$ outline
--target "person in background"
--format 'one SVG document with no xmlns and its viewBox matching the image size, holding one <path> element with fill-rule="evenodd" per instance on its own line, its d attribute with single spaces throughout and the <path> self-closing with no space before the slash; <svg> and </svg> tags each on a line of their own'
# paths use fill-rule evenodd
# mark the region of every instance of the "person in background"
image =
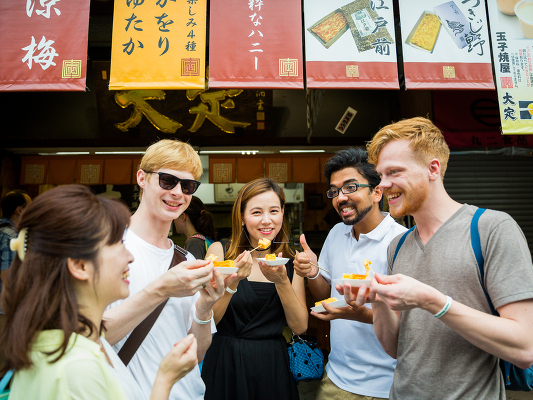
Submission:
<svg viewBox="0 0 533 400">
<path fill-rule="evenodd" d="M 379 187 L 380 177 L 368 160 L 366 152 L 359 148 L 348 148 L 337 153 L 325 163 L 324 175 L 330 187 L 327 194 L 343 222 L 335 225 L 328 235 L 320 253 L 319 261 L 306 242 L 305 235 L 300 236 L 304 252 L 297 254 L 294 262 L 296 273 L 307 278 L 310 291 L 316 301 L 332 297 L 340 297 L 337 290 L 343 290 L 340 286 L 332 284 L 332 279 L 341 279 L 344 273 L 365 275 L 364 261 L 369 260 L 373 271 L 385 274 L 387 270 L 387 248 L 392 239 L 406 230 L 387 213 L 381 212 L 382 192 Z M 349 400 L 387 398 L 391 387 L 396 361 L 384 352 L 374 332 L 372 308 L 363 306 L 334 308 L 323 302 L 326 313 L 311 312 L 314 317 L 330 322 L 330 340 L 331 348 L 325 374 L 317 391 L 316 400 L 326 400 L 340 398 Z M 325 270 L 319 270 L 315 265 L 319 265 Z"/>
<path fill-rule="evenodd" d="M 213 243 L 216 238 L 216 230 L 213 221 L 213 215 L 205 209 L 203 202 L 197 196 L 192 196 L 191 201 L 188 207 L 178 218 L 174 220 L 174 226 L 178 234 L 183 234 L 187 237 L 184 248 L 198 259 L 202 260 L 205 259 L 208 247 Z"/>
<path fill-rule="evenodd" d="M 376 274 L 370 285 L 370 292 L 361 288 L 356 294 L 348 291 L 348 300 L 358 305 L 372 301 L 375 331 L 386 352 L 398 360 L 390 399 L 505 399 L 504 381 L 499 366 L 499 358 L 508 361 L 521 368 L 529 368 L 533 363 L 533 268 L 528 244 L 519 226 L 507 213 L 486 209 L 477 222 L 484 265 L 484 285 L 499 317 L 492 315 L 481 282 L 481 276 L 471 240 L 471 223 L 477 207 L 456 202 L 447 193 L 443 183 L 450 152 L 441 131 L 428 119 L 418 117 L 405 120 L 383 127 L 368 144 L 369 159 L 381 176 L 380 186 L 388 200 L 392 217 L 412 215 L 416 222 L 415 229 L 406 236 L 396 256 L 400 236 L 393 240 L 388 249 L 388 276 Z"/>
<path fill-rule="evenodd" d="M 67 185 L 52 189 L 40 195 L 26 209 L 18 223 L 20 231 L 18 238 L 13 240 L 16 256 L 7 276 L 1 302 L 6 314 L 6 326 L 0 333 L 0 341 L 5 358 L 1 373 L 11 369 L 15 371 L 9 398 L 13 400 L 42 399 L 68 399 L 91 400 L 95 399 L 134 400 L 146 399 L 138 385 L 103 336 L 105 329 L 102 317 L 105 307 L 112 302 L 126 297 L 129 292 L 128 265 L 134 258 L 125 248 L 122 239 L 130 217 L 128 208 L 119 201 L 97 197 L 86 187 L 79 185 Z M 197 362 L 196 339 L 191 335 L 178 342 L 162 360 L 150 399 L 167 399 L 173 384 L 191 370 Z"/>
<path fill-rule="evenodd" d="M 138 347 L 127 365 L 147 398 L 155 381 L 158 366 L 161 360 L 177 341 L 193 332 L 198 342 L 198 360 L 201 361 L 211 342 L 211 337 L 216 328 L 212 319 L 214 303 L 223 295 L 225 286 L 222 275 L 213 270 L 213 262 L 195 259 L 193 255 L 174 245 L 168 236 L 173 220 L 179 217 L 189 205 L 192 195 L 201 183 L 197 181 L 203 171 L 199 156 L 189 144 L 174 140 L 165 139 L 157 142 L 148 147 L 137 172 L 137 182 L 141 190 L 140 205 L 133 215 L 124 239 L 125 246 L 136 259 L 130 264 L 130 294 L 127 299 L 114 302 L 103 315 L 107 328 L 107 339 L 119 354 L 133 330 L 160 304 L 168 299 L 156 321 Z M 170 395 L 170 399 L 197 400 L 203 399 L 205 387 L 200 375 L 199 366 L 174 385 Z M 187 260 L 169 268 L 176 253 L 181 253 Z"/>
<path fill-rule="evenodd" d="M 294 400 L 298 399 L 298 391 L 289 369 L 287 343 L 282 333 L 286 324 L 297 334 L 302 334 L 307 330 L 308 316 L 305 299 L 304 279 L 294 273 L 291 259 L 285 265 L 271 266 L 257 259 L 264 258 L 266 253 L 273 253 L 280 257 L 292 257 L 294 253 L 289 247 L 287 234 L 290 230 L 284 215 L 285 196 L 280 186 L 269 178 L 253 180 L 241 188 L 232 210 L 232 235 L 226 255 L 219 241 L 215 243 L 207 250 L 222 259 L 236 259 L 236 265 L 243 263 L 238 272 L 238 276 L 229 283 L 223 297 L 214 306 L 217 331 L 205 357 L 202 376 L 206 385 L 206 400 L 232 400 Z M 266 249 L 256 249 L 260 239 L 269 239 L 270 247 Z"/>
<path fill-rule="evenodd" d="M 2 199 L 0 205 L 3 215 L 0 219 L 0 293 L 1 295 L 3 282 L 8 269 L 12 262 L 15 254 L 10 248 L 10 241 L 17 236 L 16 224 L 18 223 L 21 214 L 25 207 L 31 203 L 31 198 L 27 193 L 21 190 L 14 190 L 7 193 Z M 4 322 L 4 314 L 0 306 L 0 330 Z"/>
</svg>

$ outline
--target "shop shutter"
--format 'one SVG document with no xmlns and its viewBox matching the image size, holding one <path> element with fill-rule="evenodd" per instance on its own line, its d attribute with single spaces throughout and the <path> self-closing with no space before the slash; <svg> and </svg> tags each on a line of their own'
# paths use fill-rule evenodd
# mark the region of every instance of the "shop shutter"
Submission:
<svg viewBox="0 0 533 400">
<path fill-rule="evenodd" d="M 464 152 L 466 154 L 452 153 L 444 180 L 444 185 L 447 191 L 453 199 L 461 203 L 468 203 L 479 207 L 494 209 L 506 212 L 515 219 L 525 234 L 530 250 L 533 250 L 533 157 L 529 156 L 488 154 L 479 154 Z"/>
</svg>

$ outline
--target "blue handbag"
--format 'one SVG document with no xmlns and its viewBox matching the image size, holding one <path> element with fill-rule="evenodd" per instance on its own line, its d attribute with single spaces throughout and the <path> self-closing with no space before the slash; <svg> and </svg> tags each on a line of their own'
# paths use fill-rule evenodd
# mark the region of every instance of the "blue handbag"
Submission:
<svg viewBox="0 0 533 400">
<path fill-rule="evenodd" d="M 324 372 L 324 356 L 317 343 L 316 338 L 308 336 L 292 334 L 291 343 L 288 344 L 288 350 L 290 369 L 293 378 L 297 384 L 301 381 L 321 380 Z"/>
</svg>

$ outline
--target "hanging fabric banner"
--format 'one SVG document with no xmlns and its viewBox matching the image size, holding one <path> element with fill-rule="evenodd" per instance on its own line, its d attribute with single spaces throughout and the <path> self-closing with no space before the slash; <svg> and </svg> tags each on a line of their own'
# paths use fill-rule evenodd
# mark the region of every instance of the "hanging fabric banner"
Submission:
<svg viewBox="0 0 533 400">
<path fill-rule="evenodd" d="M 518 135 L 533 134 L 533 67 L 532 63 L 533 43 L 533 0 L 514 1 L 508 0 L 488 0 L 495 71 L 502 130 L 503 134 Z"/>
<path fill-rule="evenodd" d="M 0 72 L 0 90 L 7 91 L 84 91 L 86 79 L 89 13 L 90 0 L 69 1 L 9 0 L 0 0 L 0 7 Z"/>
<path fill-rule="evenodd" d="M 292 0 L 250 0 L 246 1 L 232 0 L 211 0 L 210 5 L 209 85 L 210 88 L 250 88 L 289 89 L 303 88 L 303 74 L 301 2 Z"/>
<path fill-rule="evenodd" d="M 407 89 L 494 89 L 485 0 L 457 0 L 453 1 L 433 0 L 399 0 L 405 83 Z"/>
<path fill-rule="evenodd" d="M 138 89 L 205 89 L 206 11 L 206 0 L 167 0 L 149 1 L 115 0 L 114 11 L 110 80 L 109 90 Z"/>
<path fill-rule="evenodd" d="M 349 3 L 345 0 L 304 0 L 305 18 L 306 76 L 308 88 L 338 88 L 399 89 L 394 23 L 393 0 L 357 0 Z"/>
</svg>

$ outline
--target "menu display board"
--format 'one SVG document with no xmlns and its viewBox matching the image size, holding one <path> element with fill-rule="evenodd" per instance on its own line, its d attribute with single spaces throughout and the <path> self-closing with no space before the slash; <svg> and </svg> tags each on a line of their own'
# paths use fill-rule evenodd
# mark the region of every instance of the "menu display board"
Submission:
<svg viewBox="0 0 533 400">
<path fill-rule="evenodd" d="M 503 134 L 516 135 L 533 134 L 533 67 L 532 63 L 533 43 L 533 0 L 512 1 L 508 0 L 488 0 L 491 34 L 495 67 L 497 92 Z"/>
<path fill-rule="evenodd" d="M 399 89 L 398 79 L 393 8 L 393 0 L 372 1 L 368 0 L 358 0 L 350 2 L 346 0 L 330 0 L 326 2 L 319 0 L 304 0 L 305 14 L 306 75 L 308 88 L 362 88 Z"/>
<path fill-rule="evenodd" d="M 400 12 L 402 45 L 406 88 L 431 89 L 494 89 L 486 11 L 482 0 L 427 0 L 423 1 L 413 0 L 399 0 Z"/>
</svg>

